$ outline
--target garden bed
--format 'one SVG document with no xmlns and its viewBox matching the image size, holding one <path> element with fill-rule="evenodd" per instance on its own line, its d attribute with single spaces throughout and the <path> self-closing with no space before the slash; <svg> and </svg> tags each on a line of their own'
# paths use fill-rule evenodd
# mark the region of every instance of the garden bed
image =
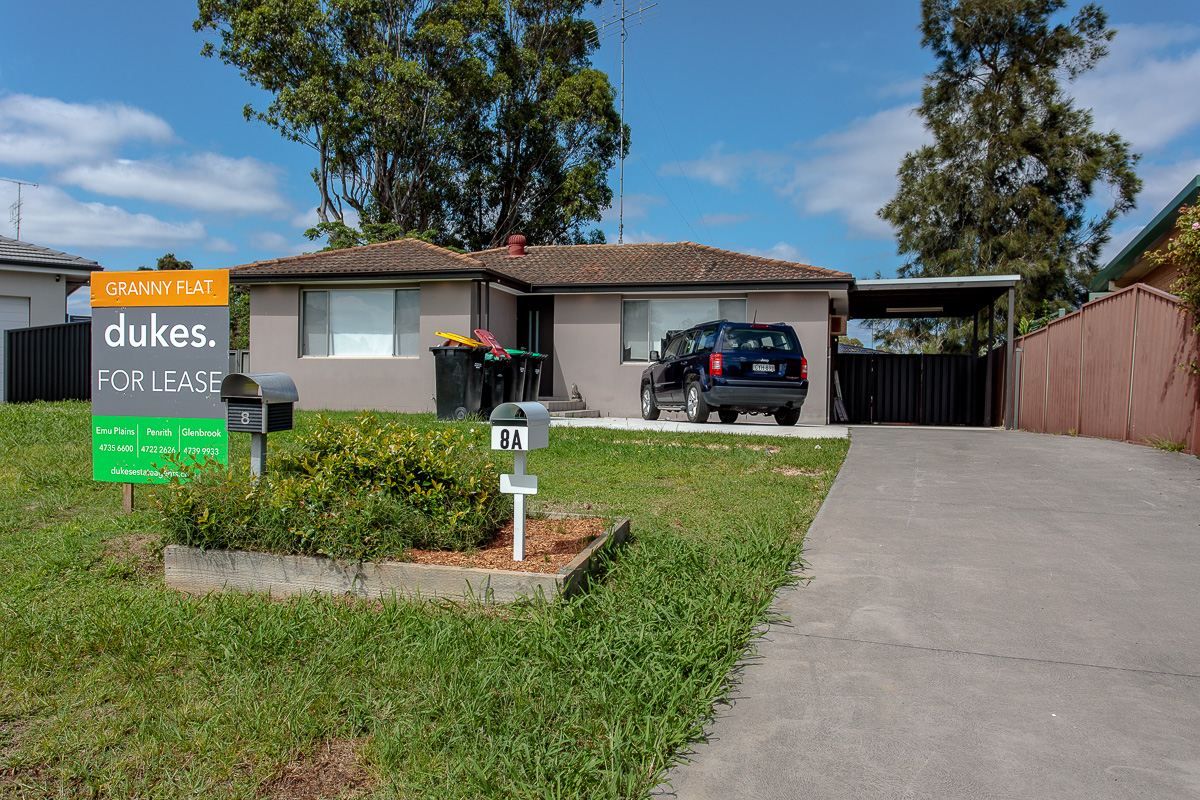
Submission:
<svg viewBox="0 0 1200 800">
<path fill-rule="evenodd" d="M 564 566 L 552 572 L 531 571 L 533 567 L 548 564 L 543 554 L 530 547 L 536 537 L 529 536 L 525 560 L 516 564 L 506 560 L 515 570 L 455 565 L 461 563 L 501 561 L 485 547 L 474 553 L 443 553 L 437 560 L 453 559 L 452 564 L 387 561 L 373 562 L 342 562 L 322 556 L 284 555 L 238 550 L 209 550 L 170 544 L 164 551 L 166 585 L 191 594 L 231 591 L 265 593 L 275 598 L 315 592 L 375 599 L 394 596 L 429 599 L 477 600 L 507 604 L 523 597 L 553 599 L 559 595 L 570 596 L 584 590 L 599 568 L 597 556 L 626 540 L 630 527 L 629 519 L 620 519 L 588 544 Z M 417 560 L 434 560 L 424 551 Z M 549 526 L 560 523 L 556 520 L 547 520 Z M 503 547 L 503 533 L 498 546 Z"/>
</svg>

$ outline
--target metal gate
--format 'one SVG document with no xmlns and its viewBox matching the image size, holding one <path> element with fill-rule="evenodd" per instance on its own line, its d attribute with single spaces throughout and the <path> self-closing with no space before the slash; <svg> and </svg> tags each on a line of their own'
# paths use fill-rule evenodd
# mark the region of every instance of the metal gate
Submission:
<svg viewBox="0 0 1200 800">
<path fill-rule="evenodd" d="M 849 422 L 853 424 L 882 423 L 924 425 L 982 425 L 983 421 L 986 360 L 969 355 L 837 354 L 836 369 Z"/>
</svg>

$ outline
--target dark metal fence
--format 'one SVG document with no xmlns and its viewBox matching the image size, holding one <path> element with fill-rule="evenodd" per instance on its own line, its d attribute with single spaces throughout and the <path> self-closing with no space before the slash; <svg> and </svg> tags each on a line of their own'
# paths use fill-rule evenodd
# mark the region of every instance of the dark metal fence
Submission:
<svg viewBox="0 0 1200 800">
<path fill-rule="evenodd" d="M 836 367 L 850 424 L 990 425 L 1003 418 L 1003 405 L 992 400 L 990 420 L 986 419 L 987 358 L 968 355 L 838 354 Z M 994 371 L 993 397 L 1003 394 L 995 387 L 1003 378 L 1002 369 L 997 377 Z M 993 352 L 993 370 L 997 359 L 1003 352 Z"/>
<path fill-rule="evenodd" d="M 73 400 L 89 400 L 91 396 L 91 321 L 5 330 L 5 401 L 18 402 Z"/>
</svg>

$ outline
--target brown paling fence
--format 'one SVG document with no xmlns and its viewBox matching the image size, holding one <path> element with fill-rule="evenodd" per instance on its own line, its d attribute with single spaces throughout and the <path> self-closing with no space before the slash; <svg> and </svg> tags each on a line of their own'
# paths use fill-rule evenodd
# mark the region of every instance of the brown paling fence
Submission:
<svg viewBox="0 0 1200 800">
<path fill-rule="evenodd" d="M 1034 432 L 1067 433 L 1141 443 L 1160 440 L 1183 444 L 1188 452 L 1200 454 L 1200 377 L 1179 366 L 1200 358 L 1200 337 L 1192 332 L 1192 318 L 1181 313 L 1178 298 L 1150 287 L 1138 284 L 1085 305 L 1078 311 L 1015 341 L 1021 353 L 1017 427 Z"/>
</svg>

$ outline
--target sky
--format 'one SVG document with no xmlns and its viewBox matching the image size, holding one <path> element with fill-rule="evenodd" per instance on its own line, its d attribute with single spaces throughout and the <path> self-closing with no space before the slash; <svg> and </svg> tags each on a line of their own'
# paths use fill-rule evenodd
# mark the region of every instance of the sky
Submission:
<svg viewBox="0 0 1200 800">
<path fill-rule="evenodd" d="M 858 2 L 659 0 L 629 32 L 625 50 L 625 116 L 633 137 L 624 172 L 624 242 L 685 241 L 849 272 L 860 278 L 893 276 L 901 263 L 891 230 L 875 213 L 894 194 L 899 160 L 927 139 L 913 111 L 933 58 L 919 46 L 920 0 L 862 0 Z M 169 251 L 200 268 L 222 268 L 319 249 L 301 235 L 315 220 L 314 152 L 243 116 L 247 103 L 265 107 L 270 98 L 244 81 L 235 69 L 199 54 L 205 36 L 193 32 L 194 4 L 155 0 L 102 3 L 78 0 L 0 1 L 0 177 L 38 184 L 21 188 L 21 239 L 98 261 L 107 270 L 137 269 Z M 1067 88 L 1079 106 L 1092 109 L 1097 130 L 1120 132 L 1142 156 L 1138 171 L 1145 184 L 1136 209 L 1118 220 L 1105 257 L 1114 256 L 1200 169 L 1200 27 L 1193 2 L 1178 0 L 1113 0 L 1101 3 L 1117 33 L 1106 59 Z M 592 60 L 620 88 L 621 52 L 619 36 L 605 38 Z M 17 185 L 0 181 L 0 235 L 16 235 L 10 208 L 17 199 Z M 613 170 L 614 205 L 599 224 L 610 242 L 618 242 L 618 170 Z M 621 0 L 608 0 L 586 13 L 595 20 L 609 15 Z M 69 300 L 71 313 L 89 313 L 84 292 Z M 1063 21 L 1081 5 L 1071 1 Z"/>
</svg>

